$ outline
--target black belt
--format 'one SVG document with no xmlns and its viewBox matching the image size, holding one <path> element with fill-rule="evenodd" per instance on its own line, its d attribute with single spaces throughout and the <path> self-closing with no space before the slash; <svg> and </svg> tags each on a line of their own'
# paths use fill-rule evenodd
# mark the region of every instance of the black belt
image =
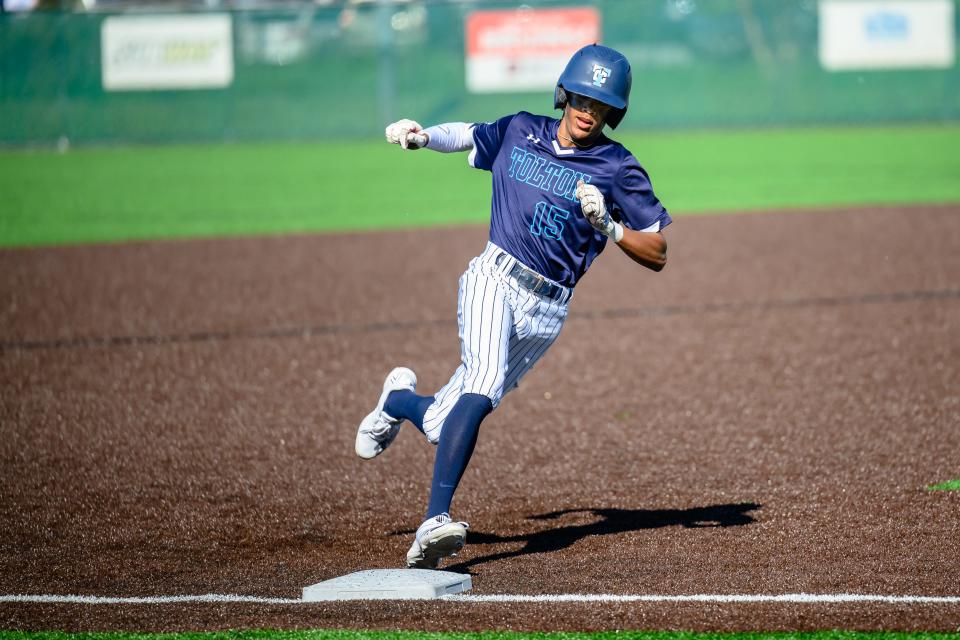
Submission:
<svg viewBox="0 0 960 640">
<path fill-rule="evenodd" d="M 547 280 L 538 273 L 525 267 L 518 262 L 513 265 L 510 271 L 510 276 L 515 278 L 519 284 L 534 293 L 556 300 L 560 300 L 564 293 L 564 287 L 553 283 Z"/>
</svg>

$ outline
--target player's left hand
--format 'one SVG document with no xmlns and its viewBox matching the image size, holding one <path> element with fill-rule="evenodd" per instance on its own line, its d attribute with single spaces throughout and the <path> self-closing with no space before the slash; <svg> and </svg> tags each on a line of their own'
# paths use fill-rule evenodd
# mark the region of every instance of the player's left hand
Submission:
<svg viewBox="0 0 960 640">
<path fill-rule="evenodd" d="M 580 180 L 577 184 L 575 196 L 580 202 L 582 212 L 584 216 L 591 225 L 601 233 L 618 241 L 623 237 L 623 227 L 613 220 L 606 208 L 604 197 L 597 187 Z"/>
</svg>

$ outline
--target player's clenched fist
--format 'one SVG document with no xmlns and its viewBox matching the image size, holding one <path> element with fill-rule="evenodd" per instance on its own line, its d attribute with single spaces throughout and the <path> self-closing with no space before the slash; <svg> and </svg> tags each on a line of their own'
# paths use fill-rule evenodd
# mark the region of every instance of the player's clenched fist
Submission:
<svg viewBox="0 0 960 640">
<path fill-rule="evenodd" d="M 389 143 L 398 144 L 404 149 L 411 150 L 418 149 L 427 145 L 428 137 L 422 131 L 421 125 L 413 120 L 406 119 L 402 119 L 387 126 L 385 132 L 386 138 Z"/>
<path fill-rule="evenodd" d="M 596 186 L 588 184 L 581 180 L 577 184 L 575 196 L 580 202 L 583 214 L 591 225 L 606 236 L 613 238 L 615 242 L 619 242 L 623 235 L 623 227 L 612 219 L 606 208 L 604 199 L 602 194 Z"/>
</svg>

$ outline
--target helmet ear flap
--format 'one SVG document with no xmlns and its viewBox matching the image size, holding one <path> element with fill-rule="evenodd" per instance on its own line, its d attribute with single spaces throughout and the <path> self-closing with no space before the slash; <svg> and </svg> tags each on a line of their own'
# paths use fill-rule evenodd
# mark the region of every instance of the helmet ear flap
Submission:
<svg viewBox="0 0 960 640">
<path fill-rule="evenodd" d="M 558 84 L 556 88 L 555 95 L 555 109 L 562 109 L 566 107 L 567 101 L 567 94 L 563 87 Z"/>
</svg>

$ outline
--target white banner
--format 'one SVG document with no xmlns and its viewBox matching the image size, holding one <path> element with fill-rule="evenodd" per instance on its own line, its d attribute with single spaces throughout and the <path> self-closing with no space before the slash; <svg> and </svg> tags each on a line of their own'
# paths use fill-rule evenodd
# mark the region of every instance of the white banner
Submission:
<svg viewBox="0 0 960 640">
<path fill-rule="evenodd" d="M 170 16 L 114 16 L 104 19 L 101 31 L 102 84 L 107 91 L 222 88 L 232 84 L 234 73 L 232 27 L 231 16 L 224 14 Z"/>
<path fill-rule="evenodd" d="M 822 67 L 832 71 L 882 69 L 925 68 L 951 68 L 955 62 L 954 0 L 819 0 L 819 56 Z"/>
</svg>

